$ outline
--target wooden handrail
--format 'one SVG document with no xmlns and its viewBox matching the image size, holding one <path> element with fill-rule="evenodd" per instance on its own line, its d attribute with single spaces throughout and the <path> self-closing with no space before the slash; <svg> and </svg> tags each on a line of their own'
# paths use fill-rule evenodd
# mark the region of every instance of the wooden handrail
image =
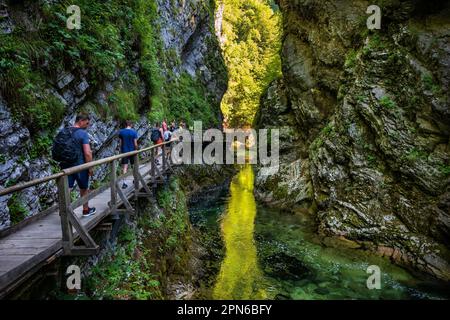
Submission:
<svg viewBox="0 0 450 320">
<path fill-rule="evenodd" d="M 2 196 L 19 191 L 37 185 L 54 180 L 55 180 L 65 175 L 64 174 L 63 172 L 59 172 L 59 173 L 38 179 L 18 184 L 8 188 L 2 189 L 0 191 L 0 196 Z"/>
<path fill-rule="evenodd" d="M 0 190 L 0 196 L 7 195 L 28 188 L 60 178 L 66 176 L 74 174 L 91 168 L 100 165 L 113 162 L 113 161 L 132 156 L 140 154 L 148 151 L 165 145 L 170 143 L 179 141 L 179 139 L 169 141 L 165 142 L 142 149 L 109 157 L 87 163 L 62 170 L 61 172 L 45 177 L 22 183 L 6 188 Z"/>
</svg>

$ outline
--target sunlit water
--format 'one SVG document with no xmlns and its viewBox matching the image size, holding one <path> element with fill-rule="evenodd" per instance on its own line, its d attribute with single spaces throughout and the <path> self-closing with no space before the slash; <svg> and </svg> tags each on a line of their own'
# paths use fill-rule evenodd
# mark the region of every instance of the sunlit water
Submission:
<svg viewBox="0 0 450 320">
<path fill-rule="evenodd" d="M 251 167 L 247 166 L 239 172 L 232 182 L 230 188 L 230 196 L 227 205 L 226 214 L 223 218 L 222 223 L 222 228 L 223 240 L 225 244 L 226 252 L 213 292 L 213 298 L 218 299 L 260 299 L 267 298 L 267 294 L 263 285 L 263 276 L 258 263 L 256 247 L 253 240 L 256 212 L 256 202 L 253 193 L 253 171 Z"/>
<path fill-rule="evenodd" d="M 389 260 L 360 249 L 349 248 L 345 241 L 320 237 L 314 233 L 314 223 L 310 217 L 290 214 L 258 205 L 253 194 L 254 173 L 251 166 L 244 166 L 231 182 L 229 196 L 217 200 L 217 206 L 198 206 L 191 208 L 191 213 L 197 225 L 202 223 L 208 227 L 203 230 L 220 230 L 224 248 L 224 260 L 216 262 L 221 264 L 218 273 L 210 276 L 214 277 L 213 286 L 208 291 L 206 298 L 221 299 L 448 299 L 450 295 L 446 284 L 415 275 L 393 264 Z M 377 265 L 381 270 L 381 289 L 368 290 L 366 282 L 369 276 L 366 269 L 371 265 Z M 220 228 L 213 228 L 220 223 Z"/>
</svg>

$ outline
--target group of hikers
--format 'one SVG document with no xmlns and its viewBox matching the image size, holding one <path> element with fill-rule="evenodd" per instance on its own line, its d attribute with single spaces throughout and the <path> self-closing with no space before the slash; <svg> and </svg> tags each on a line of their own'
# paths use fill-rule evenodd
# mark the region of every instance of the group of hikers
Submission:
<svg viewBox="0 0 450 320">
<path fill-rule="evenodd" d="M 89 136 L 86 130 L 90 124 L 90 115 L 82 113 L 76 116 L 75 122 L 73 126 L 65 128 L 59 132 L 55 139 L 52 150 L 52 156 L 55 161 L 59 162 L 61 169 L 65 169 L 93 161 L 93 156 L 89 141 Z M 118 135 L 120 142 L 120 153 L 126 153 L 138 150 L 138 136 L 137 132 L 134 128 L 134 123 L 130 120 L 126 120 L 122 129 L 119 130 Z M 187 125 L 181 120 L 178 126 L 174 120 L 169 126 L 165 120 L 161 123 L 157 122 L 152 129 L 150 139 L 156 145 L 171 140 L 174 132 L 179 129 L 185 129 Z M 76 182 L 80 190 L 81 198 L 89 193 L 89 177 L 93 175 L 92 168 L 68 176 L 69 188 L 72 190 Z M 124 157 L 121 161 L 123 175 L 127 173 L 129 164 L 134 164 L 134 157 Z M 86 202 L 83 206 L 83 217 L 93 216 L 96 212 L 96 208 L 92 207 Z M 126 189 L 128 186 L 124 181 L 121 188 Z M 159 161 L 156 159 L 154 164 L 158 165 Z M 163 152 L 161 147 L 159 152 Z"/>
</svg>

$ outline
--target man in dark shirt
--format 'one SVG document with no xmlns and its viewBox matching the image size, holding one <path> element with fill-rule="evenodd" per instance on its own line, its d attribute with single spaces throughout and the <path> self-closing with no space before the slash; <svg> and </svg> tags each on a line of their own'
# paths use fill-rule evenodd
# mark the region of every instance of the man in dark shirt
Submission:
<svg viewBox="0 0 450 320">
<path fill-rule="evenodd" d="M 73 127 L 71 127 L 73 138 L 78 142 L 80 147 L 79 152 L 78 159 L 77 163 L 70 165 L 75 166 L 90 162 L 93 160 L 92 153 L 89 142 L 89 137 L 86 131 L 90 123 L 90 119 L 89 115 L 85 114 L 79 114 L 76 118 L 75 123 Z M 80 190 L 80 196 L 82 197 L 88 194 L 89 190 L 89 177 L 93 175 L 93 169 L 88 169 L 68 176 L 69 187 L 71 190 L 74 186 L 75 180 Z M 90 216 L 96 213 L 96 208 L 90 208 L 87 201 L 83 206 L 83 216 L 85 217 Z"/>
<path fill-rule="evenodd" d="M 126 128 L 119 130 L 120 145 L 121 153 L 126 153 L 134 151 L 138 149 L 138 145 L 137 140 L 138 139 L 137 132 L 133 128 L 133 122 L 127 119 L 126 124 Z M 128 163 L 134 164 L 134 157 L 127 157 L 121 159 L 123 174 L 126 174 L 128 170 Z M 121 189 L 125 189 L 129 186 L 124 182 Z"/>
</svg>

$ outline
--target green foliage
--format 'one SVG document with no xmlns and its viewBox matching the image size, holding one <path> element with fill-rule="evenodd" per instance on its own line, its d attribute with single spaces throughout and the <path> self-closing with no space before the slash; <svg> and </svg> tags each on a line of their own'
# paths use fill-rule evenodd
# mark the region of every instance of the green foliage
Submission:
<svg viewBox="0 0 450 320">
<path fill-rule="evenodd" d="M 371 53 L 369 52 L 382 50 L 386 48 L 386 45 L 378 33 L 373 33 L 375 34 L 367 35 L 369 36 L 369 40 L 367 45 L 363 48 L 362 52 L 364 56 L 366 56 L 370 54 Z"/>
<path fill-rule="evenodd" d="M 362 94 L 361 94 L 357 96 L 357 102 L 360 103 L 364 103 L 366 100 L 366 96 Z"/>
<path fill-rule="evenodd" d="M 446 176 L 450 176 L 450 165 L 446 164 L 441 164 L 439 167 L 441 173 Z"/>
<path fill-rule="evenodd" d="M 164 250 L 174 251 L 177 247 L 182 246 L 182 242 L 185 240 L 187 231 L 189 227 L 186 214 L 187 208 L 186 199 L 183 192 L 179 189 L 179 184 L 177 179 L 171 179 L 169 189 L 160 190 L 157 195 L 158 203 L 164 210 L 166 213 L 166 218 L 163 223 L 167 236 L 164 245 Z"/>
<path fill-rule="evenodd" d="M 388 109 L 393 109 L 397 108 L 397 106 L 395 102 L 390 98 L 386 96 L 383 97 L 379 100 L 381 106 Z"/>
<path fill-rule="evenodd" d="M 328 123 L 321 131 L 322 134 L 328 136 L 333 132 L 334 132 L 334 128 L 332 124 L 333 123 Z"/>
<path fill-rule="evenodd" d="M 87 296 L 96 299 L 163 299 L 163 293 L 164 273 L 170 269 L 178 266 L 178 274 L 184 270 L 182 257 L 186 250 L 186 246 L 189 235 L 189 226 L 186 199 L 176 179 L 171 179 L 169 186 L 159 190 L 157 196 L 158 204 L 164 212 L 155 217 L 149 214 L 138 216 L 137 225 L 123 227 L 119 234 L 117 248 L 106 256 L 94 267 L 90 276 L 84 280 Z"/>
<path fill-rule="evenodd" d="M 11 224 L 14 225 L 22 221 L 28 216 L 29 212 L 25 205 L 23 204 L 22 200 L 18 194 L 14 193 L 8 201 L 7 205 L 9 210 Z"/>
<path fill-rule="evenodd" d="M 346 58 L 344 66 L 349 69 L 353 68 L 356 64 L 357 58 L 357 52 L 354 50 L 350 50 L 350 51 Z"/>
<path fill-rule="evenodd" d="M 61 101 L 46 90 L 44 76 L 36 70 L 35 62 L 42 58 L 43 50 L 39 47 L 43 45 L 39 40 L 31 39 L 29 43 L 24 44 L 22 39 L 14 35 L 0 35 L 0 41 L 2 44 L 0 47 L 0 88 L 12 110 L 13 116 L 17 119 L 22 119 L 24 123 L 33 133 L 43 129 L 54 127 L 60 123 L 64 113 L 64 106 Z"/>
<path fill-rule="evenodd" d="M 367 156 L 367 160 L 370 165 L 374 165 L 376 161 L 376 157 L 372 154 L 368 154 Z"/>
<path fill-rule="evenodd" d="M 138 120 L 137 104 L 138 106 L 138 98 L 137 93 L 132 91 L 128 91 L 124 89 L 117 89 L 109 98 L 109 105 L 111 114 L 115 116 L 118 120 L 122 121 L 127 120 Z"/>
<path fill-rule="evenodd" d="M 194 120 L 201 120 L 208 125 L 217 126 L 219 117 L 216 106 L 202 84 L 196 78 L 185 74 L 179 79 L 166 80 L 161 69 L 180 64 L 180 59 L 174 50 L 164 51 L 157 18 L 157 0 L 117 0 L 99 1 L 81 0 L 76 3 L 82 9 L 81 30 L 70 30 L 66 28 L 67 10 L 67 1 L 57 1 L 51 4 L 45 2 L 37 8 L 37 15 L 43 19 L 33 32 L 27 26 L 18 24 L 12 34 L 0 36 L 0 89 L 12 110 L 15 118 L 23 122 L 31 131 L 32 135 L 37 136 L 42 132 L 50 131 L 60 125 L 65 111 L 63 103 L 48 90 L 62 71 L 69 70 L 76 76 L 83 73 L 93 90 L 106 81 L 117 77 L 117 70 L 129 69 L 136 63 L 136 56 L 134 51 L 138 50 L 139 75 L 129 74 L 122 77 L 122 84 L 108 99 L 108 104 L 92 106 L 102 117 L 113 117 L 119 120 L 136 119 L 140 112 L 146 112 L 151 121 L 160 121 L 165 118 L 185 119 L 189 124 Z M 206 58 L 209 70 L 225 75 L 224 64 L 211 49 Z M 150 96 L 144 101 L 140 101 L 138 90 L 139 78 L 143 80 Z M 43 140 L 38 140 L 38 146 L 32 148 L 33 156 L 43 153 L 46 146 Z M 206 1 L 201 9 L 214 13 L 214 1 Z M 171 3 L 176 7 L 180 6 L 176 0 Z M 218 41 L 212 37 L 206 41 Z"/>
<path fill-rule="evenodd" d="M 33 32 L 19 24 L 11 35 L 0 35 L 0 88 L 13 112 L 14 116 L 21 121 L 31 130 L 32 134 L 44 129 L 56 128 L 61 122 L 65 109 L 61 101 L 48 91 L 49 85 L 46 79 L 52 79 L 63 70 L 89 68 L 88 80 L 91 86 L 105 79 L 112 78 L 117 68 L 123 67 L 126 62 L 127 48 L 131 48 L 132 36 L 130 23 L 133 13 L 129 6 L 130 0 L 99 2 L 81 0 L 77 2 L 83 14 L 81 30 L 70 30 L 66 28 L 66 13 L 67 3 L 61 2 L 52 4 L 44 3 L 38 8 L 42 21 Z"/>
<path fill-rule="evenodd" d="M 411 161 L 415 161 L 419 159 L 427 159 L 428 155 L 427 153 L 422 150 L 420 150 L 416 148 L 412 148 L 406 156 L 406 160 L 407 159 Z"/>
<path fill-rule="evenodd" d="M 441 90 L 439 85 L 434 82 L 433 77 L 432 75 L 427 73 L 422 76 L 422 82 L 425 89 L 430 91 L 434 94 L 439 94 Z"/>
<path fill-rule="evenodd" d="M 109 255 L 93 268 L 92 273 L 85 281 L 90 296 L 94 298 L 115 299 L 130 299 L 145 300 L 153 298 L 157 299 L 161 298 L 160 285 L 156 275 L 152 274 L 152 265 L 146 257 L 150 253 L 147 249 L 138 245 L 138 238 L 134 229 L 126 227 L 121 230 L 119 237 L 120 246 L 114 252 L 110 252 Z M 135 257 L 136 250 L 140 250 L 141 258 L 137 259 Z"/>
<path fill-rule="evenodd" d="M 322 138 L 320 137 L 318 137 L 311 143 L 310 148 L 312 151 L 316 151 L 323 146 L 324 142 Z"/>
<path fill-rule="evenodd" d="M 134 29 L 137 31 L 137 39 L 139 44 L 141 73 L 150 92 L 150 111 L 148 115 L 150 123 L 159 122 L 166 118 L 181 120 L 184 119 L 189 126 L 196 120 L 201 120 L 207 126 L 217 126 L 219 116 L 211 99 L 205 91 L 204 85 L 199 82 L 196 78 L 184 73 L 177 79 L 172 76 L 171 82 L 164 79 L 162 75 L 161 64 L 165 64 L 167 68 L 182 63 L 174 50 L 163 51 L 162 43 L 157 33 L 159 27 L 156 22 L 157 12 L 156 1 L 149 1 L 139 0 L 134 3 L 133 10 L 136 14 L 133 24 Z M 212 62 L 208 55 L 207 62 L 215 63 L 211 70 L 220 70 L 218 62 Z M 206 9 L 210 9 L 208 5 Z"/>
<path fill-rule="evenodd" d="M 226 10 L 224 11 L 223 30 L 226 40 L 223 46 L 225 59 L 229 76 L 228 90 L 222 101 L 222 110 L 230 125 L 235 127 L 240 126 L 251 125 L 259 105 L 260 97 L 270 82 L 281 75 L 281 64 L 279 52 L 281 45 L 280 37 L 281 33 L 281 16 L 279 12 L 274 12 L 266 1 L 258 0 L 224 0 Z"/>
<path fill-rule="evenodd" d="M 35 159 L 41 157 L 41 156 L 45 156 L 50 154 L 50 151 L 53 141 L 51 137 L 48 133 L 43 133 L 35 138 L 33 141 L 31 149 L 29 153 L 31 159 Z"/>
<path fill-rule="evenodd" d="M 161 90 L 163 83 L 161 72 L 158 61 L 158 49 L 161 45 L 158 41 L 154 28 L 154 20 L 157 16 L 156 1 L 138 0 L 134 2 L 133 11 L 135 12 L 135 16 L 133 20 L 133 26 L 137 33 L 137 37 L 140 53 L 140 61 L 141 73 L 144 78 L 152 96 L 158 96 L 161 94 Z M 155 107 L 159 107 L 157 104 Z"/>
<path fill-rule="evenodd" d="M 49 58 L 53 61 L 61 60 L 65 69 L 80 68 L 87 68 L 91 71 L 90 78 L 90 83 L 94 84 L 104 79 L 112 78 L 116 69 L 125 66 L 126 47 L 130 45 L 132 34 L 128 23 L 133 14 L 129 7 L 128 1 L 93 2 L 88 0 L 81 0 L 77 2 L 83 14 L 82 19 L 82 28 L 78 30 L 70 30 L 66 28 L 66 2 L 52 5 L 44 5 L 42 11 L 46 21 L 39 33 L 48 41 Z"/>
<path fill-rule="evenodd" d="M 174 83 L 170 91 L 168 99 L 168 104 L 170 112 L 170 115 L 176 119 L 184 119 L 188 125 L 192 125 L 195 120 L 202 120 L 205 127 L 216 127 L 218 124 L 219 115 L 217 110 L 213 110 L 211 99 L 205 91 L 204 86 L 196 80 L 190 77 L 187 73 L 183 73 L 178 81 Z"/>
</svg>

